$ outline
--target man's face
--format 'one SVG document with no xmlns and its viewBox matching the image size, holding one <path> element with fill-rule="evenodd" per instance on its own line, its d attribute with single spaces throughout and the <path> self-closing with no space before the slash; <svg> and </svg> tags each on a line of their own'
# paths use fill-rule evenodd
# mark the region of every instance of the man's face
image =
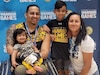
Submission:
<svg viewBox="0 0 100 75">
<path fill-rule="evenodd" d="M 26 18 L 27 22 L 34 24 L 32 25 L 37 25 L 40 18 L 40 12 L 38 7 L 34 6 L 30 7 L 29 8 L 29 9 L 27 13 L 26 14 Z"/>
</svg>

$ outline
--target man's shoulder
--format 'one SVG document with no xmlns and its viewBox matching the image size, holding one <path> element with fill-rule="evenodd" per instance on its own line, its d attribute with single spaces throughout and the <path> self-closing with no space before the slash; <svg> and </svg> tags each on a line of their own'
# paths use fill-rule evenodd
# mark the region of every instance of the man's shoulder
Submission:
<svg viewBox="0 0 100 75">
<path fill-rule="evenodd" d="M 16 23 L 16 25 L 23 25 L 24 22 L 19 22 L 21 23 Z"/>
<path fill-rule="evenodd" d="M 38 29 L 39 32 L 44 32 L 43 26 L 39 26 Z"/>
<path fill-rule="evenodd" d="M 45 36 L 46 35 L 46 31 L 44 31 L 43 26 L 39 26 L 38 31 L 39 35 Z"/>
<path fill-rule="evenodd" d="M 24 27 L 23 22 L 20 23 L 12 24 L 10 28 L 11 29 L 15 29 L 18 28 L 16 29 L 23 27 L 23 25 Z"/>
<path fill-rule="evenodd" d="M 16 29 L 20 28 L 24 28 L 24 23 L 22 22 L 20 23 L 14 24 L 16 25 Z"/>
</svg>

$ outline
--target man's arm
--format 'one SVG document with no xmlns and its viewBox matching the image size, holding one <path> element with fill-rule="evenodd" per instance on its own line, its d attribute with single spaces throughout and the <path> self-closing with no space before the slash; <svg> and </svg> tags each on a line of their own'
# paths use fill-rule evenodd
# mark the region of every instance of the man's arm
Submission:
<svg viewBox="0 0 100 75">
<path fill-rule="evenodd" d="M 41 50 L 40 54 L 42 58 L 46 59 L 47 58 L 50 51 L 50 34 L 48 33 L 46 33 L 46 35 L 44 39 L 42 44 L 41 48 L 40 52 Z"/>
<path fill-rule="evenodd" d="M 15 29 L 15 25 L 13 25 L 8 29 L 6 39 L 6 48 L 9 55 L 10 53 L 10 56 L 13 52 L 13 42 L 14 44 L 13 39 L 13 33 Z"/>
<path fill-rule="evenodd" d="M 18 64 L 16 61 L 18 50 L 13 50 L 13 52 L 11 56 L 11 60 L 13 68 L 14 66 L 15 68 Z"/>
</svg>

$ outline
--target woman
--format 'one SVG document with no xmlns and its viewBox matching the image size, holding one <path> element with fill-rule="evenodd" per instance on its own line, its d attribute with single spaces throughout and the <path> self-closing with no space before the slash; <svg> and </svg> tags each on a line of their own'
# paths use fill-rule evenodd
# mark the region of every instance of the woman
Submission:
<svg viewBox="0 0 100 75">
<path fill-rule="evenodd" d="M 67 18 L 68 27 L 67 27 L 70 34 L 70 42 L 69 40 L 70 44 L 70 50 L 69 48 L 70 56 L 70 57 L 74 71 L 76 75 L 99 75 L 98 68 L 96 63 L 93 57 L 93 53 L 95 49 L 95 43 L 93 39 L 87 34 L 86 28 L 82 19 L 80 15 L 74 12 L 72 13 L 70 13 Z"/>
</svg>

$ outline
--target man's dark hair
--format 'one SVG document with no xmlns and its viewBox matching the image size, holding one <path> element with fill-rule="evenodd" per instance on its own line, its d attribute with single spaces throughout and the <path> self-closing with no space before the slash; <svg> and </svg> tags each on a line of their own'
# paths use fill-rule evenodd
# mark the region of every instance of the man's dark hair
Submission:
<svg viewBox="0 0 100 75">
<path fill-rule="evenodd" d="M 34 6 L 38 8 L 39 8 L 39 12 L 40 10 L 39 6 L 35 4 L 30 4 L 32 5 L 28 5 L 26 9 L 26 13 L 27 13 L 30 7 Z"/>
<path fill-rule="evenodd" d="M 63 7 L 64 6 L 66 6 L 67 9 L 67 5 L 64 1 L 58 0 L 57 0 L 55 4 L 55 9 L 59 9 Z"/>
</svg>

